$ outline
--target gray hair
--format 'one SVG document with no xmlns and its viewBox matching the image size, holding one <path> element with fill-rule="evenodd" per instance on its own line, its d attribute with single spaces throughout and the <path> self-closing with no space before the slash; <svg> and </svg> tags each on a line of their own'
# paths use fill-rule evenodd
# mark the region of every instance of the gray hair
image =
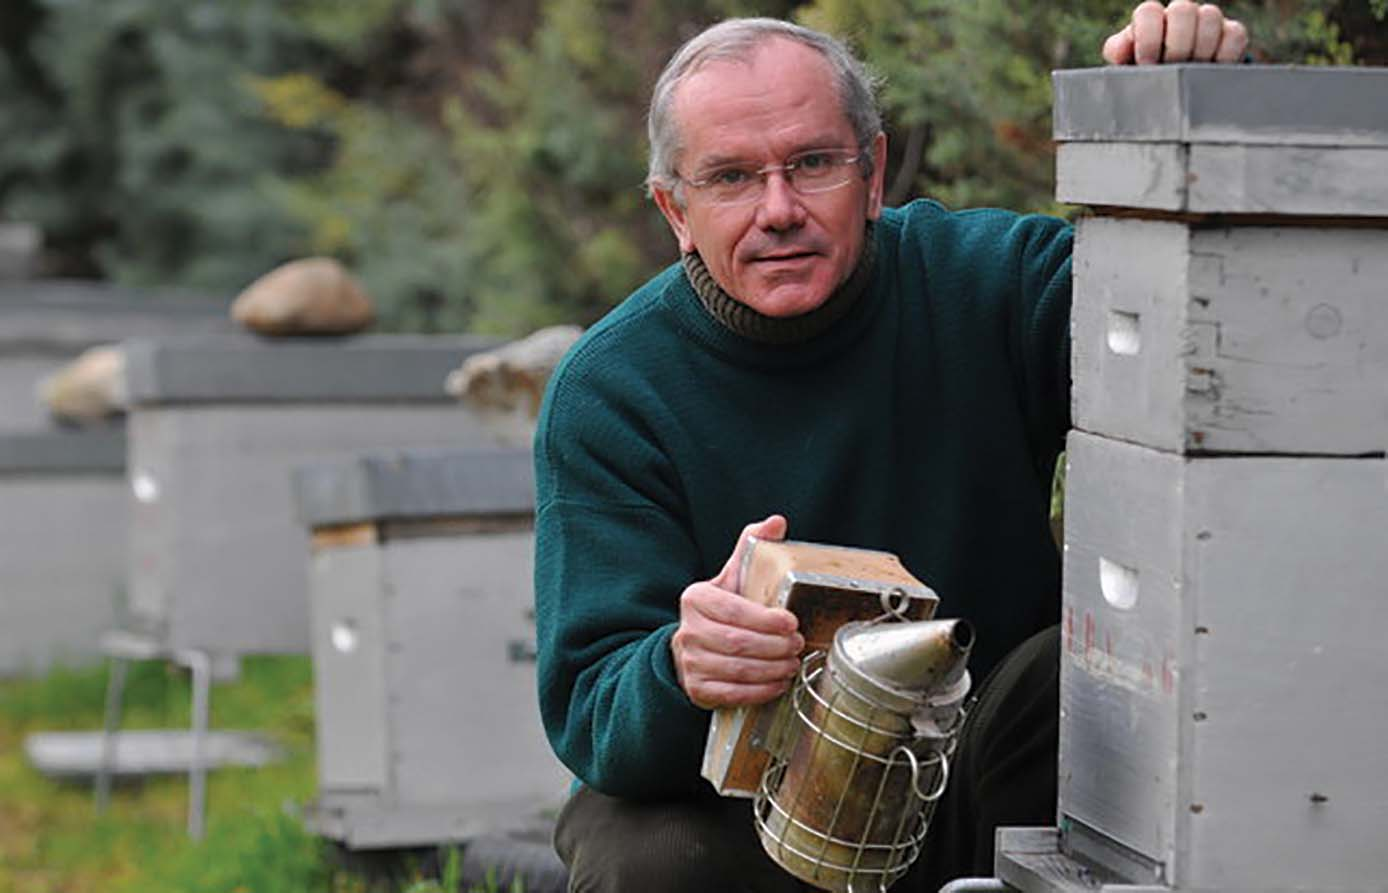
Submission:
<svg viewBox="0 0 1388 893">
<path fill-rule="evenodd" d="M 864 153 L 863 172 L 871 175 L 873 161 L 868 149 L 882 126 L 875 99 L 876 81 L 864 65 L 838 40 L 828 35 L 785 21 L 769 18 L 740 18 L 726 20 L 708 28 L 684 44 L 667 64 L 655 85 L 647 119 L 650 148 L 647 188 L 677 189 L 679 179 L 675 168 L 682 146 L 672 109 L 675 92 L 680 84 L 707 63 L 719 60 L 745 61 L 761 45 L 774 38 L 783 38 L 795 41 L 818 51 L 829 64 L 834 75 L 844 112 L 854 131 L 859 150 Z"/>
</svg>

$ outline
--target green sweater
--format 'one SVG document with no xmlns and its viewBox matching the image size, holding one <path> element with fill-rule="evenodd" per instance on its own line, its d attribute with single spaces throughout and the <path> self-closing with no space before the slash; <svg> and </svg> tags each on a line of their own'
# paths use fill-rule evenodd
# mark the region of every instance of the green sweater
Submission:
<svg viewBox="0 0 1388 893">
<path fill-rule="evenodd" d="M 1058 220 L 991 210 L 950 212 L 929 201 L 884 212 L 876 228 L 876 265 L 866 292 L 831 330 L 800 345 L 765 345 L 738 336 L 709 317 L 678 264 L 657 276 L 589 330 L 561 364 L 550 383 L 536 436 L 537 496 L 536 605 L 539 697 L 543 720 L 555 752 L 583 782 L 609 794 L 645 799 L 686 795 L 707 785 L 698 775 L 710 713 L 691 704 L 677 683 L 669 646 L 684 586 L 718 573 L 744 525 L 776 511 L 787 515 L 791 538 L 892 551 L 942 598 L 938 617 L 968 617 L 978 634 L 971 670 L 977 682 L 1011 647 L 1058 618 L 1060 565 L 1047 525 L 1050 475 L 1069 423 L 1070 229 Z"/>
</svg>

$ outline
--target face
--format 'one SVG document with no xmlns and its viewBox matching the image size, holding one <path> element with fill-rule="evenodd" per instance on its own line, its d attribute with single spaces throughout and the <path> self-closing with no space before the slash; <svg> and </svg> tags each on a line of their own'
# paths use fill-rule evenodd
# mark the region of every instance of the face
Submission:
<svg viewBox="0 0 1388 893">
<path fill-rule="evenodd" d="M 698 251 L 715 280 L 735 299 L 771 317 L 792 317 L 815 310 L 853 272 L 862 247 L 865 222 L 880 216 L 886 138 L 879 133 L 870 147 L 875 161 L 872 175 L 828 192 L 800 195 L 777 173 L 769 174 L 761 199 L 747 205 L 719 206 L 707 202 L 699 190 L 685 187 L 683 208 L 669 191 L 657 189 L 654 197 L 685 252 Z M 686 180 L 724 163 L 778 164 L 798 152 L 814 149 L 857 147 L 853 129 L 843 111 L 830 66 L 816 50 L 787 39 L 773 39 L 761 45 L 748 61 L 715 61 L 704 66 L 678 86 L 672 107 L 683 147 L 677 169 Z"/>
</svg>

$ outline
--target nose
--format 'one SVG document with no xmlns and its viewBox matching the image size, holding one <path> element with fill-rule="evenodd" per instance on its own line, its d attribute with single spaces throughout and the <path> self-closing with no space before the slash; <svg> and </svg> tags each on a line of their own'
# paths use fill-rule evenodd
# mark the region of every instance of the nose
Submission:
<svg viewBox="0 0 1388 893">
<path fill-rule="evenodd" d="M 767 174 L 763 190 L 757 205 L 757 225 L 763 229 L 771 231 L 786 231 L 798 228 L 804 223 L 806 210 L 799 193 L 794 190 L 783 172 L 774 171 Z"/>
</svg>

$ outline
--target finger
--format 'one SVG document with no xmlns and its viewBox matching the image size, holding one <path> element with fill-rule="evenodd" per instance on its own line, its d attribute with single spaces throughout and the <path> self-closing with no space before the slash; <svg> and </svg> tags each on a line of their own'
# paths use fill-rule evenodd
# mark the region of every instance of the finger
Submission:
<svg viewBox="0 0 1388 893">
<path fill-rule="evenodd" d="M 804 639 L 798 634 L 770 634 L 703 621 L 683 624 L 675 633 L 674 644 L 682 654 L 707 654 L 723 657 L 762 660 L 794 660 L 804 649 Z"/>
<path fill-rule="evenodd" d="M 747 706 L 763 704 L 785 693 L 789 686 L 789 682 L 755 684 L 751 685 L 734 683 L 706 681 L 685 689 L 686 693 L 695 705 L 705 709 L 715 709 L 724 707 Z"/>
<path fill-rule="evenodd" d="M 1224 20 L 1223 14 L 1219 7 L 1208 3 L 1198 6 L 1195 41 L 1191 59 L 1197 62 L 1208 62 L 1214 60 L 1222 36 Z"/>
<path fill-rule="evenodd" d="M 798 619 L 786 608 L 764 606 L 719 588 L 714 583 L 700 583 L 689 586 L 681 595 L 681 627 L 704 623 L 783 638 L 797 638 Z"/>
<path fill-rule="evenodd" d="M 1153 0 L 1147 0 L 1134 10 L 1132 24 L 1134 39 L 1134 60 L 1138 65 L 1160 63 L 1164 37 L 1166 19 L 1165 8 Z"/>
<path fill-rule="evenodd" d="M 1221 63 L 1235 63 L 1242 59 L 1247 47 L 1248 38 L 1246 30 L 1242 24 L 1236 20 L 1226 19 L 1223 24 L 1223 29 L 1219 47 L 1216 53 L 1214 61 Z"/>
<path fill-rule="evenodd" d="M 1170 63 L 1187 62 L 1191 57 L 1194 49 L 1198 12 L 1198 6 L 1189 0 L 1173 0 L 1166 9 L 1165 37 L 1163 61 Z"/>
<path fill-rule="evenodd" d="M 800 670 L 800 661 L 793 659 L 768 661 L 711 654 L 707 652 L 696 651 L 683 654 L 683 668 L 686 679 L 693 688 L 705 683 L 721 683 L 755 685 L 784 683 L 793 679 Z"/>
<path fill-rule="evenodd" d="M 1120 31 L 1110 36 L 1103 45 L 1102 54 L 1105 61 L 1112 65 L 1121 65 L 1130 64 L 1133 60 L 1134 41 L 1132 25 L 1128 24 Z"/>
<path fill-rule="evenodd" d="M 720 572 L 713 580 L 716 585 L 731 592 L 740 593 L 741 569 L 743 558 L 749 545 L 749 539 L 780 540 L 784 538 L 788 524 L 784 516 L 774 514 L 761 521 L 747 525 L 743 530 L 731 555 Z"/>
</svg>

